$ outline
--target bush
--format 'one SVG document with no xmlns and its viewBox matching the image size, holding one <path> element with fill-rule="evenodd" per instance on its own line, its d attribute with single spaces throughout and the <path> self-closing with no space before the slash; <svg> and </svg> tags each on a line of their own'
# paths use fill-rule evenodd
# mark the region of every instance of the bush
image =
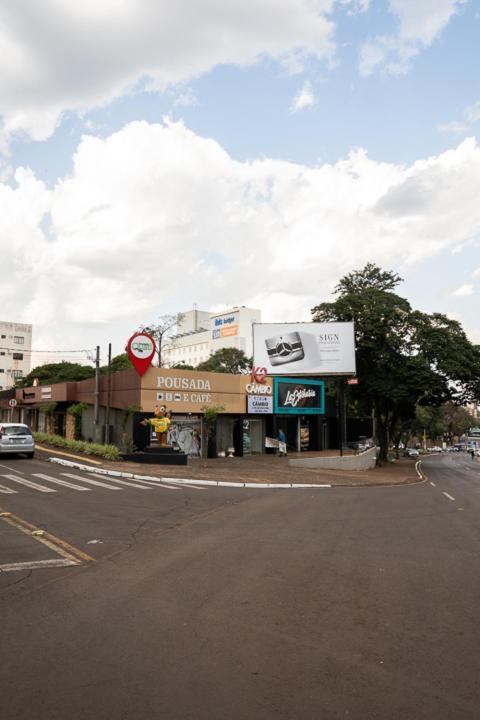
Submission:
<svg viewBox="0 0 480 720">
<path fill-rule="evenodd" d="M 121 457 L 118 448 L 114 445 L 104 445 L 78 440 L 68 440 L 62 436 L 41 432 L 32 433 L 37 443 L 45 443 L 54 447 L 63 448 L 88 455 L 97 456 L 109 460 L 119 460 Z"/>
</svg>

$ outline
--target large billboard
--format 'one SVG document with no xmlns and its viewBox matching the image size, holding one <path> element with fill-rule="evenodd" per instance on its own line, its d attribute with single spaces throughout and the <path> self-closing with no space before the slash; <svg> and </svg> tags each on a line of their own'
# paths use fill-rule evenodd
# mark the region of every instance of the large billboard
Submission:
<svg viewBox="0 0 480 720">
<path fill-rule="evenodd" d="M 274 381 L 274 410 L 276 414 L 295 414 L 299 415 L 314 414 L 325 414 L 325 383 L 321 380 L 311 380 L 277 377 Z"/>
<path fill-rule="evenodd" d="M 310 375 L 315 376 L 352 375 L 356 373 L 354 338 L 354 324 L 347 322 L 329 323 L 265 323 L 253 325 L 253 360 L 254 366 L 266 368 L 268 375 L 296 375 L 301 376 Z"/>
</svg>

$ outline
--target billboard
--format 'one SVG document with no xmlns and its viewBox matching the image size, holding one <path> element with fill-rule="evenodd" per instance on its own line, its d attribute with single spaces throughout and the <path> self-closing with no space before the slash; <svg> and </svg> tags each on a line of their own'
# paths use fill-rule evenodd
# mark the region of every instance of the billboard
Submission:
<svg viewBox="0 0 480 720">
<path fill-rule="evenodd" d="M 253 361 L 255 366 L 264 367 L 269 375 L 282 374 L 303 376 L 308 375 L 318 376 L 351 375 L 356 373 L 354 335 L 354 324 L 347 322 L 329 323 L 265 323 L 253 325 Z"/>
<path fill-rule="evenodd" d="M 314 414 L 324 414 L 325 410 L 325 383 L 321 380 L 309 380 L 279 377 L 274 378 L 274 412 L 277 414 L 295 414 L 299 415 Z"/>
</svg>

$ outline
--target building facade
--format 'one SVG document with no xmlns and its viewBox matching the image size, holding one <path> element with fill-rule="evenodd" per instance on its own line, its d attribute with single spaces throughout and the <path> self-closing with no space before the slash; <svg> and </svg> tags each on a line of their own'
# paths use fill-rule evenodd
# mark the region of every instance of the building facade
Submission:
<svg viewBox="0 0 480 720">
<path fill-rule="evenodd" d="M 0 321 L 0 391 L 13 387 L 17 379 L 26 376 L 30 371 L 31 348 L 32 342 L 32 325 L 12 322 Z"/>
<path fill-rule="evenodd" d="M 178 315 L 177 334 L 171 341 L 164 351 L 164 363 L 167 367 L 182 363 L 195 367 L 209 358 L 213 354 L 222 348 L 236 348 L 243 351 L 249 357 L 253 355 L 252 334 L 252 324 L 261 322 L 261 314 L 260 310 L 240 306 L 236 306 L 217 313 L 210 313 L 194 309 Z"/>
</svg>

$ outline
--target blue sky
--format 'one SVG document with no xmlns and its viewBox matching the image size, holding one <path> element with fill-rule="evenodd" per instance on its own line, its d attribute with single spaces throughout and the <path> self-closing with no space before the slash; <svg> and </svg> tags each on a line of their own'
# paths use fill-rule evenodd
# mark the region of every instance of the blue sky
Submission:
<svg viewBox="0 0 480 720">
<path fill-rule="evenodd" d="M 15 279 L 0 290 L 5 318 L 34 322 L 37 348 L 84 347 L 112 340 L 118 351 L 131 330 L 163 313 L 186 309 L 196 302 L 204 309 L 230 303 L 261 306 L 265 320 L 307 319 L 309 307 L 328 296 L 339 277 L 371 260 L 399 272 L 406 280 L 399 290 L 418 308 L 449 313 L 463 322 L 471 337 L 480 343 L 480 322 L 477 309 L 480 284 L 480 216 L 473 189 L 480 179 L 480 152 L 475 141 L 480 125 L 480 10 L 474 0 L 282 0 L 183 2 L 167 10 L 151 0 L 107 0 L 102 4 L 46 0 L 41 24 L 33 0 L 21 12 L 12 0 L 1 7 L 0 112 L 0 206 L 4 208 L 0 245 L 9 249 L 13 231 L 16 235 L 15 252 L 3 270 Z M 18 316 L 18 301 L 28 290 L 35 295 Z M 65 302 L 59 305 L 52 284 L 53 276 Z"/>
</svg>

